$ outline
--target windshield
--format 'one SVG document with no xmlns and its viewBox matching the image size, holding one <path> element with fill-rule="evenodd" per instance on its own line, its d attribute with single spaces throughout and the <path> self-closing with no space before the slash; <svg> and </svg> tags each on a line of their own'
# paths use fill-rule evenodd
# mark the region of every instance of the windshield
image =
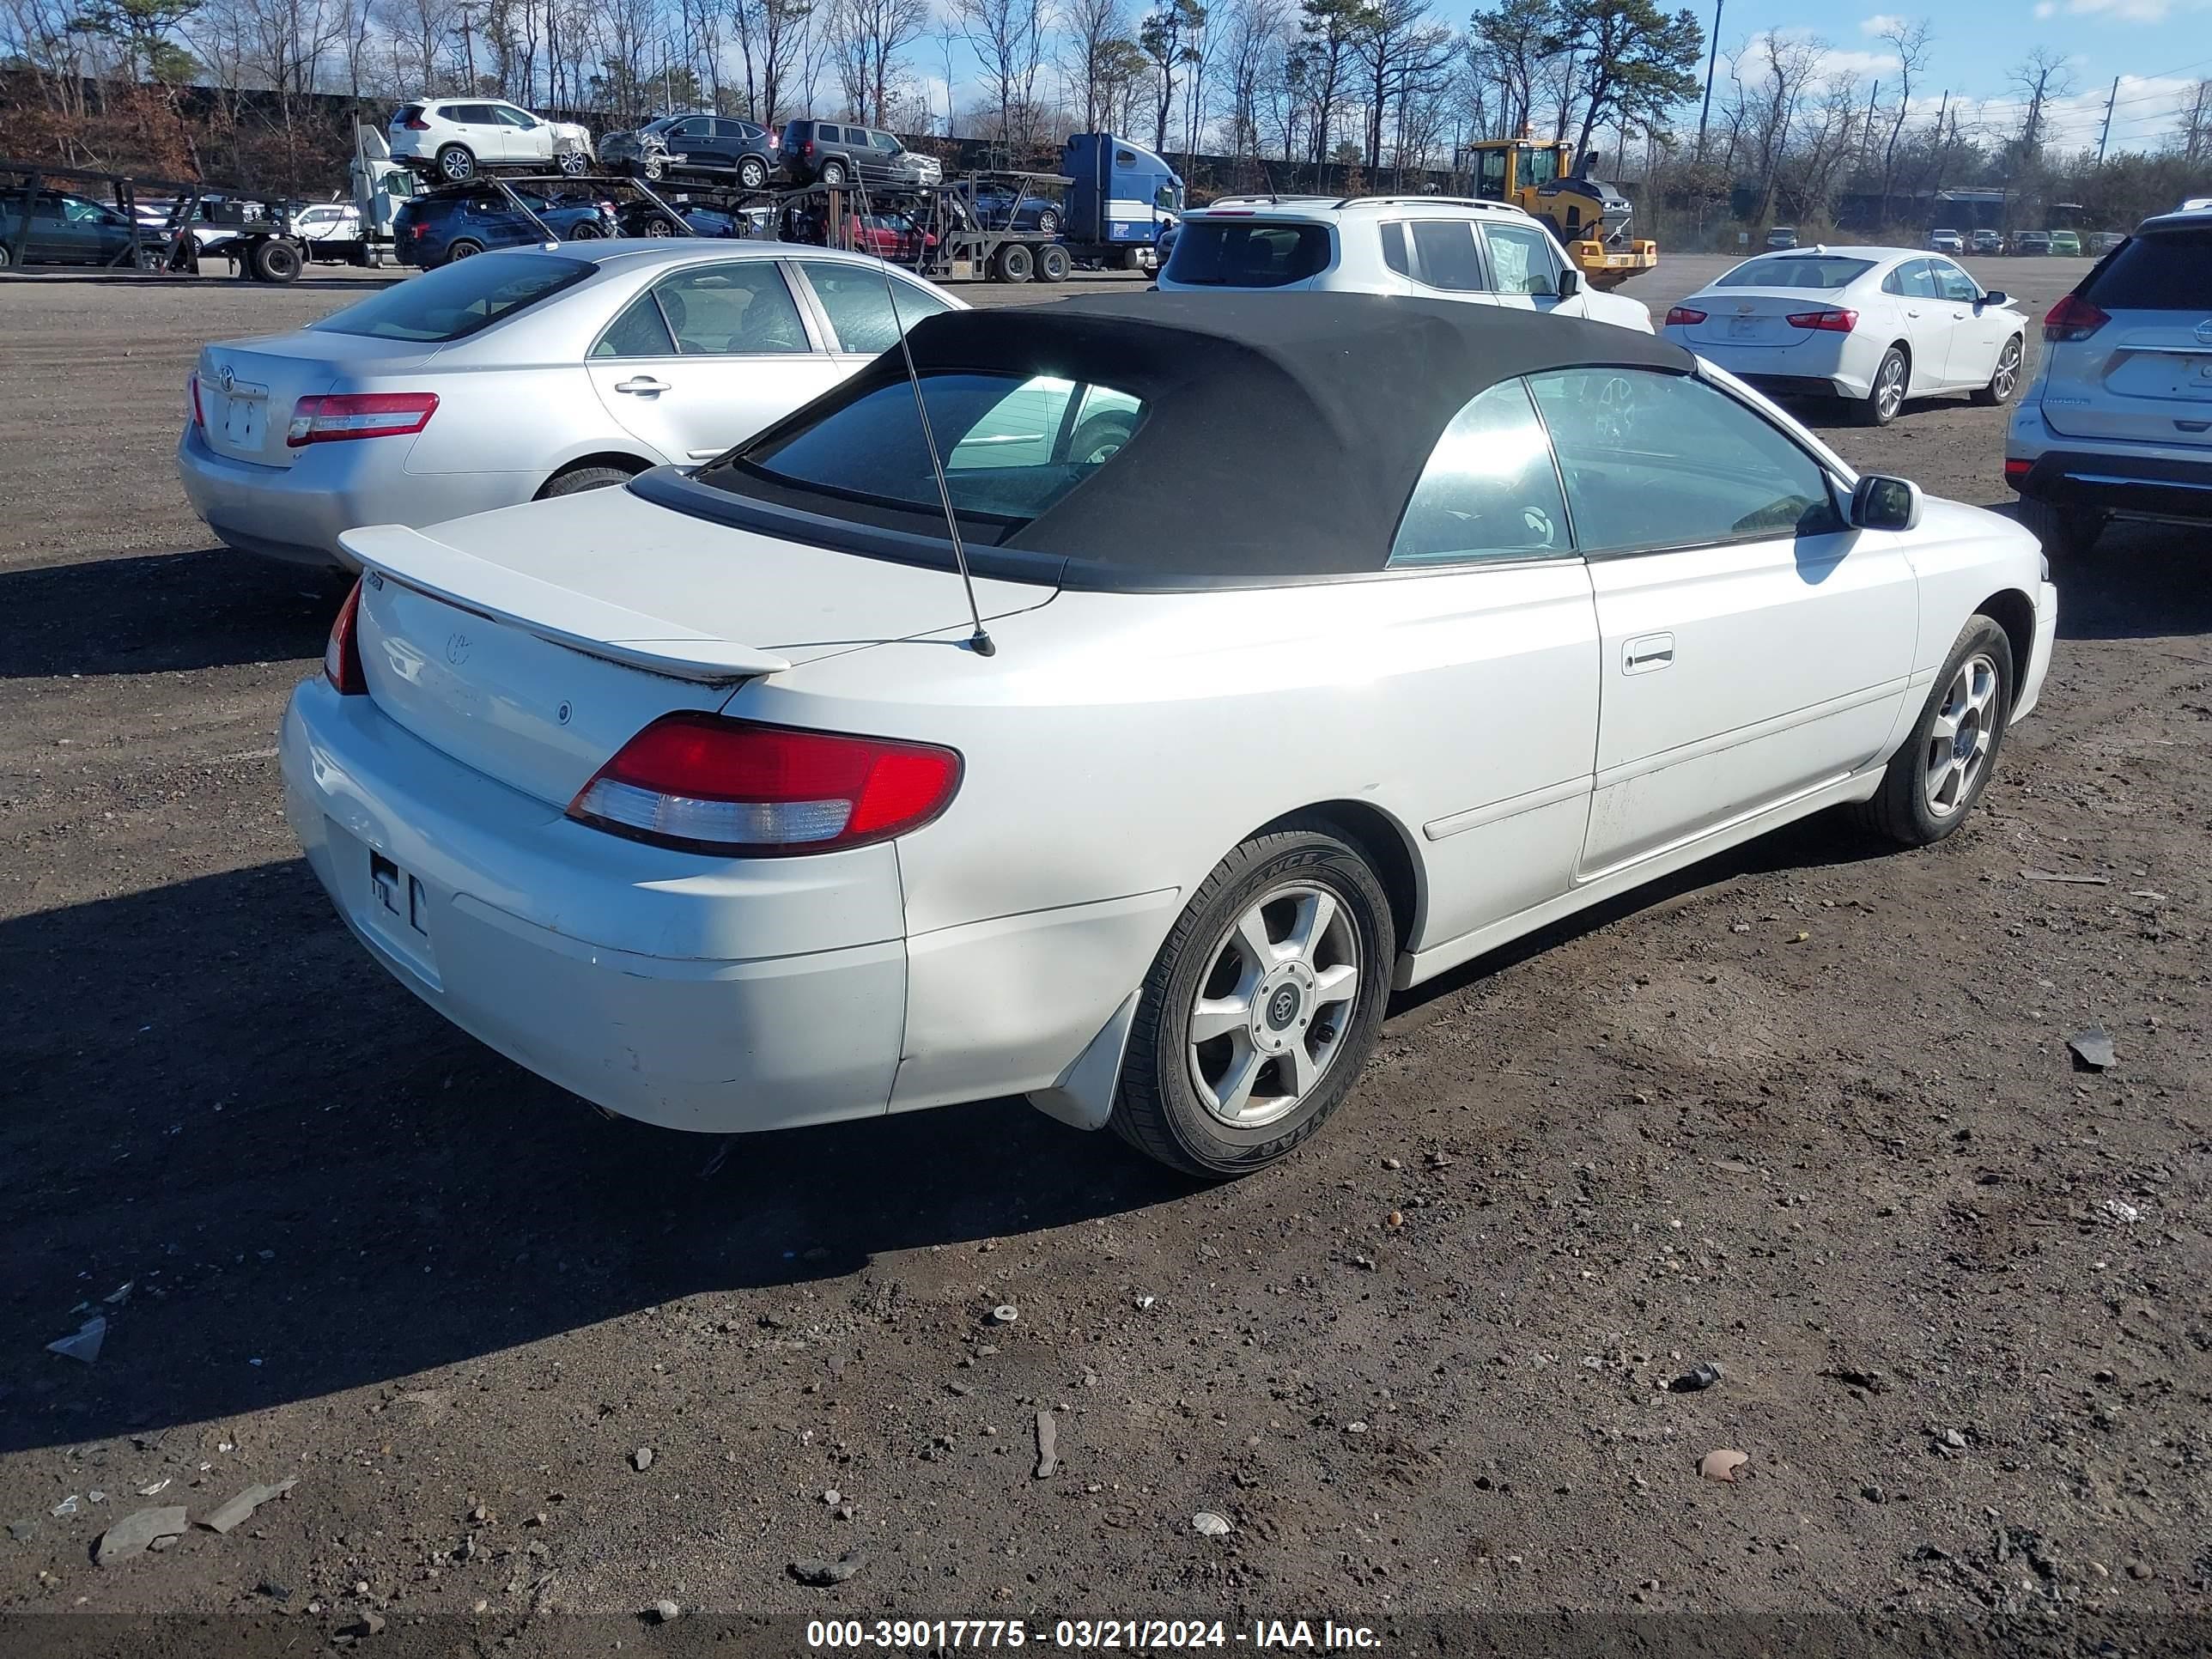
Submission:
<svg viewBox="0 0 2212 1659">
<path fill-rule="evenodd" d="M 1872 268 L 1872 262 L 1835 256 L 1794 254 L 1787 257 L 1754 259 L 1740 265 L 1722 276 L 1713 286 L 1723 288 L 1755 287 L 1809 289 L 1839 289 Z"/>
<path fill-rule="evenodd" d="M 535 252 L 483 253 L 398 283 L 311 325 L 316 330 L 379 338 L 436 343 L 461 339 L 580 282 L 597 268 L 590 263 Z"/>
<path fill-rule="evenodd" d="M 1327 226 L 1308 223 L 1267 223 L 1202 219 L 1184 222 L 1164 276 L 1177 284 L 1257 289 L 1282 286 L 1310 279 L 1328 267 L 1332 255 L 1331 234 Z"/>
<path fill-rule="evenodd" d="M 1015 525 L 1036 518 L 1113 459 L 1144 417 L 1141 400 L 1109 386 L 1014 374 L 939 371 L 921 376 L 922 396 L 942 457 L 955 513 Z M 914 386 L 902 377 L 830 409 L 812 422 L 772 434 L 699 472 L 700 482 L 743 494 L 741 470 L 826 494 L 938 514 L 942 505 L 915 409 Z"/>
</svg>

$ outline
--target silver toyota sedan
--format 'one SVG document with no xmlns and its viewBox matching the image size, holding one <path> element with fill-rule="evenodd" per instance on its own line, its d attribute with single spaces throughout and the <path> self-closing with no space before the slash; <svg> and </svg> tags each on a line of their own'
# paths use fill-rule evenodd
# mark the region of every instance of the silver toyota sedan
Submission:
<svg viewBox="0 0 2212 1659">
<path fill-rule="evenodd" d="M 628 240 L 488 252 L 398 283 L 297 332 L 206 346 L 188 383 L 187 421 L 177 449 L 181 481 L 195 510 L 222 542 L 246 551 L 307 565 L 351 568 L 337 539 L 347 528 L 387 522 L 413 526 L 617 483 L 651 466 L 707 460 L 829 388 L 897 341 L 897 328 L 963 302 L 870 257 L 797 245 L 684 240 Z"/>
</svg>

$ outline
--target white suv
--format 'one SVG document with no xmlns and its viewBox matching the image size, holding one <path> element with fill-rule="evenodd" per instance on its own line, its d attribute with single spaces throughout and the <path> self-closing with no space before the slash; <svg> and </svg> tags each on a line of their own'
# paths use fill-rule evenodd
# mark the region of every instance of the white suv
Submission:
<svg viewBox="0 0 2212 1659">
<path fill-rule="evenodd" d="M 2055 557 L 2086 554 L 2114 516 L 2212 525 L 2212 201 L 2148 220 L 2052 308 L 2045 320 L 2043 362 L 2008 425 L 2004 480 L 2021 495 L 2020 517 Z"/>
<path fill-rule="evenodd" d="M 1346 198 L 1254 197 L 1228 198 L 1185 213 L 1158 285 L 1162 290 L 1330 290 L 1455 299 L 1607 322 L 1650 334 L 1654 331 L 1649 309 L 1637 300 L 1591 289 L 1543 223 L 1519 209 L 1501 203 L 1416 195 Z"/>
<path fill-rule="evenodd" d="M 441 100 L 411 102 L 395 112 L 388 129 L 391 152 L 394 160 L 448 183 L 464 182 L 489 167 L 520 167 L 541 173 L 555 167 L 566 175 L 580 176 L 590 171 L 594 158 L 589 131 L 578 124 L 550 121 L 501 100 Z"/>
</svg>

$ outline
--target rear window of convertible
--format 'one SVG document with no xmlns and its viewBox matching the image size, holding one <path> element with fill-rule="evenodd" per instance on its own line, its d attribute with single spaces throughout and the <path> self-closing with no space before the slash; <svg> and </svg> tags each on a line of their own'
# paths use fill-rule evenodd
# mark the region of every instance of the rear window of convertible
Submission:
<svg viewBox="0 0 2212 1659">
<path fill-rule="evenodd" d="M 536 252 L 487 252 L 396 283 L 311 325 L 319 331 L 395 340 L 441 343 L 460 339 L 575 284 L 594 270 L 592 264 Z"/>
<path fill-rule="evenodd" d="M 921 374 L 921 387 L 955 512 L 961 516 L 1018 525 L 1039 515 L 1114 458 L 1144 419 L 1143 401 L 1113 387 L 1051 377 L 939 370 Z M 901 378 L 838 405 L 810 424 L 776 432 L 696 475 L 701 482 L 741 494 L 743 472 L 750 471 L 805 490 L 936 514 L 942 510 L 936 480 L 921 434 L 913 385 Z"/>
</svg>

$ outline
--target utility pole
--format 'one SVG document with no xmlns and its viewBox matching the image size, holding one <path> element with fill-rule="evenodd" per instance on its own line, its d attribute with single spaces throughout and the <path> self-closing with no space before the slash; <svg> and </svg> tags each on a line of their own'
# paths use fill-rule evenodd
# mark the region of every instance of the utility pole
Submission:
<svg viewBox="0 0 2212 1659">
<path fill-rule="evenodd" d="M 483 3 L 483 0 L 459 0 L 457 8 L 460 14 L 459 29 L 464 41 L 468 92 L 472 97 L 481 92 L 474 61 L 471 13 L 476 5 Z"/>
<path fill-rule="evenodd" d="M 1713 27 L 1709 46 L 1708 71 L 1705 80 L 1696 152 L 1697 161 L 1701 164 L 1705 157 L 1711 93 L 1717 64 L 1717 47 L 1724 0 L 1716 0 Z"/>
<path fill-rule="evenodd" d="M 2120 77 L 2115 75 L 2100 131 L 2097 163 L 2100 168 L 2104 162 L 2108 138 L 2116 102 Z"/>
</svg>

